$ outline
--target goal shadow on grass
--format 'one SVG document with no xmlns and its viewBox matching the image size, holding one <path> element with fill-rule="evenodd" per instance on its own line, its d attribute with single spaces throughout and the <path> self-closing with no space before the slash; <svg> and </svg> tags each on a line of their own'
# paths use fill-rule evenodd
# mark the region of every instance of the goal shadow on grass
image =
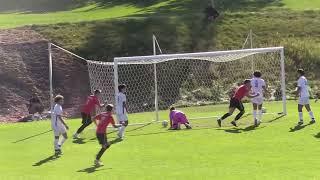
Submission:
<svg viewBox="0 0 320 180">
<path fill-rule="evenodd" d="M 37 134 L 24 138 L 13 142 L 11 143 L 17 143 L 25 141 L 29 139 L 43 135 L 48 133 L 52 131 L 53 130 L 50 130 Z"/>
</svg>

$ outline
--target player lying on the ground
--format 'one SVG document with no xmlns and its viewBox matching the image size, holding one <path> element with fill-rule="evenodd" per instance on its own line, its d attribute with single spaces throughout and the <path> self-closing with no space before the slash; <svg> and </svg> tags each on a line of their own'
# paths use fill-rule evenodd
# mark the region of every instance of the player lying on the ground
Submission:
<svg viewBox="0 0 320 180">
<path fill-rule="evenodd" d="M 251 93 L 255 94 L 259 94 L 259 96 L 254 98 L 252 98 L 253 110 L 253 114 L 254 122 L 255 126 L 257 126 L 261 123 L 262 113 L 262 109 L 264 98 L 264 92 L 267 92 L 266 84 L 264 80 L 261 77 L 262 75 L 260 71 L 256 71 L 253 73 L 253 77 L 251 81 Z"/>
<path fill-rule="evenodd" d="M 118 123 L 123 125 L 118 129 L 118 134 L 117 134 L 120 139 L 123 139 L 124 137 L 125 129 L 128 125 L 127 107 L 126 92 L 126 85 L 123 84 L 118 86 L 119 93 L 117 95 L 117 103 L 116 112 Z"/>
<path fill-rule="evenodd" d="M 106 112 L 103 112 L 98 115 L 94 118 L 94 122 L 97 126 L 96 131 L 96 136 L 100 145 L 101 145 L 101 149 L 96 156 L 95 162 L 94 160 L 95 165 L 99 166 L 103 165 L 101 161 L 100 160 L 101 157 L 104 153 L 110 146 L 111 144 L 107 141 L 106 132 L 108 125 L 111 124 L 115 128 L 121 127 L 121 125 L 116 125 L 112 116 L 113 106 L 112 104 L 108 104 L 106 107 Z M 98 120 L 98 124 L 97 122 L 96 120 Z"/>
<path fill-rule="evenodd" d="M 304 106 L 306 106 L 305 107 L 309 113 L 309 115 L 311 119 L 310 124 L 315 123 L 315 118 L 310 106 L 309 99 L 308 82 L 305 76 L 304 77 L 305 73 L 303 69 L 299 69 L 298 71 L 299 77 L 297 85 L 296 95 L 299 96 L 298 108 L 299 116 L 299 120 L 298 125 L 302 125 L 303 123 L 303 114 L 302 110 Z"/>
<path fill-rule="evenodd" d="M 181 124 L 186 125 L 184 126 L 188 129 L 192 129 L 191 128 L 190 124 L 185 114 L 181 111 L 176 110 L 175 107 L 171 107 L 170 110 L 170 116 L 169 114 L 170 122 L 170 129 L 175 130 L 179 130 Z"/>
<path fill-rule="evenodd" d="M 258 97 L 260 95 L 258 94 L 254 95 L 250 94 L 251 86 L 251 80 L 247 79 L 246 79 L 243 84 L 238 88 L 233 96 L 230 101 L 229 110 L 229 112 L 225 114 L 220 118 L 217 121 L 220 128 L 221 126 L 221 122 L 228 117 L 231 116 L 236 108 L 240 111 L 235 118 L 234 121 L 231 122 L 232 125 L 237 126 L 236 121 L 238 121 L 245 112 L 245 111 L 244 107 L 242 103 L 242 99 L 246 96 L 250 98 Z"/>
<path fill-rule="evenodd" d="M 100 104 L 99 97 L 100 99 L 101 94 L 101 90 L 95 90 L 93 95 L 88 96 L 85 104 L 82 109 L 81 113 L 82 119 L 82 124 L 81 126 L 73 136 L 74 139 L 79 138 L 79 134 L 88 126 L 92 123 L 91 114 L 92 113 L 95 111 L 95 106 L 99 106 L 100 108 L 104 106 L 104 104 Z"/>
<path fill-rule="evenodd" d="M 56 103 L 53 110 L 51 119 L 51 123 L 54 134 L 54 145 L 55 155 L 57 156 L 62 154 L 61 148 L 67 138 L 67 131 L 69 128 L 65 122 L 62 117 L 63 111 L 62 106 L 64 102 L 64 97 L 60 95 L 58 95 L 54 98 L 54 102 Z"/>
</svg>

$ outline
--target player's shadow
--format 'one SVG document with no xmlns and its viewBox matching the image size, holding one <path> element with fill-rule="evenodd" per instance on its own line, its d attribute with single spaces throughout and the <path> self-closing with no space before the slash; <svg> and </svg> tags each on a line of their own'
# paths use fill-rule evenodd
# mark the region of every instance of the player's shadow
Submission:
<svg viewBox="0 0 320 180">
<path fill-rule="evenodd" d="M 316 138 L 320 138 L 320 132 L 315 135 L 313 136 Z"/>
<path fill-rule="evenodd" d="M 79 172 L 84 172 L 89 174 L 93 173 L 97 171 L 105 170 L 105 168 L 101 169 L 98 169 L 104 166 L 97 166 L 93 165 L 93 166 L 83 169 L 76 171 Z M 109 168 L 107 169 L 111 169 L 113 168 Z"/>
<path fill-rule="evenodd" d="M 314 123 L 308 123 L 310 124 L 301 125 L 297 125 L 293 127 L 290 128 L 289 132 L 295 132 L 303 129 L 308 126 L 312 125 Z"/>
<path fill-rule="evenodd" d="M 60 158 L 59 157 L 59 156 L 52 155 L 48 157 L 39 161 L 32 165 L 33 166 L 40 166 L 47 163 L 52 162 Z"/>
<path fill-rule="evenodd" d="M 224 130 L 224 131 L 229 133 L 233 133 L 237 134 L 238 133 L 247 132 L 263 128 L 267 127 L 265 126 L 258 126 L 258 127 L 254 125 L 249 125 L 251 126 L 248 126 L 244 128 L 235 128 L 237 127 L 230 129 L 218 129 L 220 130 Z"/>
</svg>

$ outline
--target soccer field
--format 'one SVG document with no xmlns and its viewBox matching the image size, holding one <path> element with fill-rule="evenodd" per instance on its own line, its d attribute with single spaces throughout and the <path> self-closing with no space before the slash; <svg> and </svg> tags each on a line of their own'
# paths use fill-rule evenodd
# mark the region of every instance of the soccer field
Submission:
<svg viewBox="0 0 320 180">
<path fill-rule="evenodd" d="M 264 123 L 256 129 L 251 126 L 252 116 L 248 115 L 241 119 L 241 125 L 237 129 L 229 126 L 230 119 L 226 120 L 224 128 L 217 128 L 215 118 L 207 120 L 193 120 L 194 128 L 191 130 L 171 131 L 162 128 L 160 124 L 153 124 L 142 126 L 133 126 L 129 128 L 124 141 L 120 142 L 115 142 L 102 158 L 105 165 L 96 169 L 93 165 L 94 156 L 100 148 L 95 138 L 93 126 L 86 130 L 83 136 L 83 140 L 75 141 L 71 138 L 68 139 L 63 148 L 64 155 L 58 159 L 52 158 L 53 150 L 53 135 L 50 129 L 49 121 L 15 124 L 0 124 L 0 152 L 1 156 L 0 179 L 30 179 L 34 180 L 53 179 L 140 179 L 256 179 L 320 179 L 318 158 L 320 158 L 320 130 L 318 123 L 308 126 L 309 119 L 306 112 L 304 113 L 306 125 L 292 130 L 297 122 L 296 101 L 289 101 L 288 106 L 288 116 L 278 118 L 278 115 L 264 115 Z M 183 109 L 190 116 L 213 116 L 221 114 L 225 111 L 226 104 L 206 107 Z M 281 103 L 270 103 L 266 105 L 268 112 L 277 112 L 281 107 Z M 75 131 L 80 124 L 80 120 L 68 121 L 70 126 L 69 137 Z M 129 117 L 137 122 L 139 118 L 153 116 L 149 114 L 136 114 Z M 312 104 L 316 117 L 320 117 L 317 108 L 318 104 Z M 161 112 L 161 120 L 167 117 L 168 112 Z M 108 135 L 110 140 L 115 140 L 115 132 Z M 250 104 L 246 104 L 247 113 L 252 110 Z"/>
</svg>

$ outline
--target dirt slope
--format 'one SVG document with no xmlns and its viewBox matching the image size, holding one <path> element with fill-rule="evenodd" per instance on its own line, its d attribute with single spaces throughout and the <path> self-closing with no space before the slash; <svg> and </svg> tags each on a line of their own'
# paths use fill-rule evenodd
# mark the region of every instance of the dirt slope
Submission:
<svg viewBox="0 0 320 180">
<path fill-rule="evenodd" d="M 27 28 L 18 29 L 4 30 L 0 30 L 0 116 L 0 122 L 16 121 L 20 118 L 28 114 L 26 105 L 33 93 L 37 93 L 45 105 L 49 110 L 49 89 L 48 42 L 39 34 Z M 88 94 L 89 90 L 88 74 L 85 63 L 57 49 L 53 49 L 53 76 L 54 94 L 61 94 L 65 96 L 65 111 L 71 116 L 78 116 L 79 107 L 82 103 L 84 97 Z"/>
</svg>

